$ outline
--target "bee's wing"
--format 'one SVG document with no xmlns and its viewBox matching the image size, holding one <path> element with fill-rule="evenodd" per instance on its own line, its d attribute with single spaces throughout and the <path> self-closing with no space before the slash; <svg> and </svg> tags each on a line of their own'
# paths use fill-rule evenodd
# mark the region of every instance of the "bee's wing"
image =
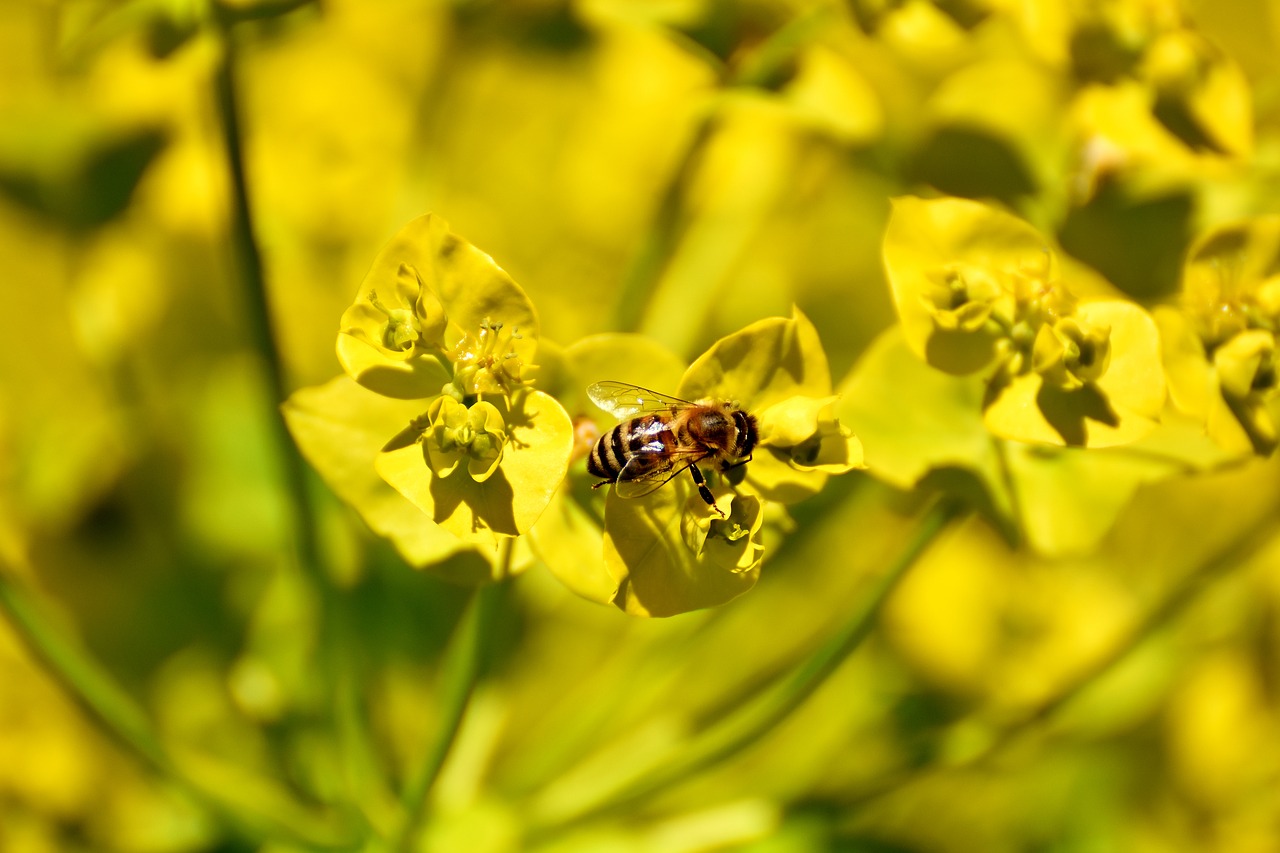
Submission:
<svg viewBox="0 0 1280 853">
<path fill-rule="evenodd" d="M 613 488 L 620 498 L 637 498 L 653 492 L 690 466 L 703 459 L 708 455 L 705 451 L 695 448 L 680 448 L 664 451 L 661 442 L 656 441 L 635 451 L 624 465 Z"/>
<path fill-rule="evenodd" d="M 639 414 L 671 410 L 691 406 L 690 402 L 638 386 L 616 381 L 608 380 L 592 384 L 587 390 L 588 395 L 598 407 L 620 419 L 630 418 Z"/>
</svg>

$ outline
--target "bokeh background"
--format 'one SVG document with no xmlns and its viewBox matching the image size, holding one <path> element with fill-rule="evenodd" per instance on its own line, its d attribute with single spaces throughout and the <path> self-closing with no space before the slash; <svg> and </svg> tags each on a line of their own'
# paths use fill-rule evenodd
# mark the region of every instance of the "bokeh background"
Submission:
<svg viewBox="0 0 1280 853">
<path fill-rule="evenodd" d="M 1018 212 L 1144 305 L 1173 297 L 1194 235 L 1237 217 L 1279 212 L 1280 8 L 1273 2 L 812 0 L 327 0 L 312 4 L 10 0 L 0 5 L 0 567 L 9 595 L 0 628 L 0 849 L 16 851 L 312 850 L 336 836 L 356 850 L 399 817 L 398 795 L 437 729 L 443 650 L 471 592 L 410 567 L 314 480 L 325 577 L 301 567 L 289 456 L 277 419 L 281 394 L 334 377 L 336 324 L 381 245 L 412 217 L 431 210 L 502 265 L 534 300 L 545 339 L 566 346 L 594 332 L 640 331 L 688 360 L 744 324 L 800 307 L 819 329 L 837 385 L 894 317 L 879 251 L 893 196 L 943 193 L 995 200 Z M 575 597 L 538 564 L 508 585 L 482 679 L 439 784 L 418 849 L 600 851 L 1272 851 L 1280 848 L 1280 545 L 1272 534 L 1280 490 L 1275 463 L 1262 458 L 1146 484 L 1107 513 L 1089 547 L 1044 555 L 976 516 L 948 528 L 888 602 L 871 637 L 794 716 L 722 764 L 597 819 L 558 827 L 552 819 L 731 713 L 845 622 L 908 538 L 923 495 L 880 483 L 869 444 L 870 472 L 849 474 L 794 511 L 753 592 L 721 609 L 641 621 Z M 75 696 L 92 679 L 48 654 L 61 641 L 98 662 L 177 766 L 156 759 L 144 736 L 111 735 Z M 241 156 L 283 386 L 277 384 L 238 256 L 233 155 Z M 39 654 L 12 601 L 31 603 L 50 639 Z M 211 801 L 248 804 L 248 826 Z M 240 122 L 228 148 L 229 103 Z"/>
</svg>

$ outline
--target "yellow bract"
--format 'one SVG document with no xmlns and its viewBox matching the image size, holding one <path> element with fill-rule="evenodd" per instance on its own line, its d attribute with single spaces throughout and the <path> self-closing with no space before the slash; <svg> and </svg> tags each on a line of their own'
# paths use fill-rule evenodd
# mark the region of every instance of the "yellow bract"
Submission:
<svg viewBox="0 0 1280 853">
<path fill-rule="evenodd" d="M 956 199 L 926 200 L 908 198 L 896 200 L 884 243 L 885 263 L 907 344 L 932 367 L 958 375 L 986 372 L 988 386 L 983 406 L 985 424 L 994 434 L 1015 440 L 1059 445 L 1101 447 L 1133 441 L 1153 429 L 1166 395 L 1156 328 L 1150 317 L 1134 303 L 1108 299 L 1085 301 L 1069 285 L 1047 239 L 1013 216 L 978 202 Z"/>
<path fill-rule="evenodd" d="M 535 359 L 538 327 L 533 307 L 523 290 L 485 254 L 453 234 L 439 217 L 425 216 L 411 221 L 381 253 L 342 320 L 337 354 L 352 379 L 369 392 L 341 380 L 295 394 L 286 410 L 292 431 L 307 456 L 340 495 L 353 503 L 374 529 L 389 535 L 409 560 L 419 565 L 454 553 L 465 543 L 495 548 L 501 537 L 526 534 L 546 507 L 568 468 L 574 429 L 565 410 L 550 395 L 532 389 L 524 373 Z M 461 573 L 467 578 L 490 579 L 491 559 Z M 387 494 L 382 480 L 408 501 Z"/>
<path fill-rule="evenodd" d="M 994 434 L 1015 440 L 1049 444 L 1098 448 L 1125 444 L 1139 439 L 1154 429 L 1165 399 L 1166 387 L 1160 360 L 1159 337 L 1155 323 L 1147 313 L 1132 303 L 1110 300 L 1081 304 L 1075 324 L 1084 340 L 1086 350 L 1092 349 L 1094 363 L 1086 369 L 1077 354 L 1067 361 L 1067 350 L 1056 330 L 1053 339 L 1062 349 L 1057 361 L 1040 364 L 1044 371 L 1023 373 L 989 388 L 983 421 Z M 1100 372 L 1099 361 L 1106 367 L 1096 379 L 1087 377 Z M 1081 345 L 1068 337 L 1074 351 Z"/>
<path fill-rule="evenodd" d="M 427 415 L 429 426 L 421 438 L 430 467 L 437 476 L 444 477 L 452 473 L 464 457 L 468 460 L 467 471 L 476 482 L 484 482 L 494 473 L 501 459 L 506 437 L 505 423 L 501 412 L 494 405 L 482 401 L 469 408 L 450 397 L 441 397 L 432 402 Z"/>
<path fill-rule="evenodd" d="M 812 495 L 821 489 L 828 475 L 863 466 L 861 445 L 853 434 L 839 425 L 831 405 L 834 399 L 826 357 L 813 324 L 796 308 L 791 318 L 771 318 L 759 321 L 718 341 L 691 365 L 680 384 L 679 396 L 688 399 L 730 400 L 757 418 L 760 441 L 746 470 L 746 486 L 767 500 L 790 503 Z"/>
<path fill-rule="evenodd" d="M 342 321 L 336 350 L 346 372 L 371 391 L 408 400 L 439 395 L 443 385 L 451 380 L 450 360 L 493 370 L 495 325 L 508 328 L 498 359 L 511 355 L 527 365 L 533 363 L 538 327 L 533 307 L 519 286 L 484 253 L 450 232 L 444 220 L 429 214 L 411 221 L 379 254 Z M 477 381 L 471 373 L 463 393 L 475 393 Z M 497 392 L 499 383 L 482 384 L 485 391 Z"/>
<path fill-rule="evenodd" d="M 613 603 L 619 584 L 606 565 L 603 527 L 606 490 L 591 490 L 582 461 L 596 438 L 617 423 L 588 400 L 584 390 L 594 382 L 608 379 L 652 386 L 656 390 L 675 390 L 685 366 L 682 360 L 647 337 L 633 334 L 604 334 L 586 337 L 565 348 L 561 356 L 563 373 L 548 384 L 572 415 L 582 439 L 574 451 L 576 475 L 563 482 L 546 510 L 529 534 L 536 552 L 556 578 L 581 597 L 603 604 Z"/>
<path fill-rule="evenodd" d="M 616 585 L 613 603 L 631 615 L 667 616 L 721 604 L 749 590 L 758 580 L 762 550 L 757 539 L 762 512 L 759 500 L 735 496 L 726 488 L 715 489 L 717 503 L 731 509 L 728 522 L 721 522 L 694 491 L 686 477 L 679 479 L 642 500 L 624 500 L 611 491 L 606 502 L 605 561 Z M 735 510 L 731 505 L 743 501 Z"/>
<path fill-rule="evenodd" d="M 422 413 L 422 402 L 398 400 L 373 393 L 347 377 L 337 377 L 325 385 L 304 389 L 292 395 L 283 410 L 289 429 L 302 454 L 337 495 L 356 510 L 373 531 L 388 538 L 409 563 L 419 567 L 434 566 L 458 552 L 474 550 L 463 541 L 424 519 L 423 513 L 383 480 L 375 469 L 375 461 L 389 438 Z M 483 579 L 490 575 L 488 565 L 482 562 L 478 572 Z"/>
<path fill-rule="evenodd" d="M 509 408 L 502 402 L 476 404 L 482 414 L 466 416 L 452 432 L 454 442 L 470 428 L 476 441 L 495 434 L 496 424 L 506 424 L 506 443 L 502 446 L 500 465 L 481 454 L 468 460 L 469 476 L 458 476 L 450 466 L 443 474 L 432 466 L 433 442 L 444 440 L 448 425 L 433 437 L 381 453 L 375 462 L 380 475 L 426 515 L 428 519 L 464 541 L 495 546 L 500 535 L 513 536 L 527 532 L 542 513 L 565 474 L 573 439 L 573 426 L 560 404 L 540 390 L 526 392 L 519 406 Z M 443 463 L 456 465 L 460 458 L 447 451 L 439 458 Z"/>
<path fill-rule="evenodd" d="M 1276 329 L 1280 326 L 1280 289 L 1277 266 L 1280 249 L 1280 217 L 1270 216 L 1223 226 L 1206 233 L 1193 247 L 1183 272 L 1183 289 L 1178 309 L 1164 307 L 1158 314 L 1163 340 L 1163 358 L 1170 382 L 1171 398 L 1178 409 L 1202 424 L 1206 433 L 1223 447 L 1238 453 L 1269 453 L 1277 444 L 1273 410 L 1277 399 Z"/>
</svg>

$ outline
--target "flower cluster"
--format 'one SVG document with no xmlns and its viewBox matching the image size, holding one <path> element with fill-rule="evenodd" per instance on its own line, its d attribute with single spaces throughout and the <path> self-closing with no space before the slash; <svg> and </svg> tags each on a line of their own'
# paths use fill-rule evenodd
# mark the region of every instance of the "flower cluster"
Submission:
<svg viewBox="0 0 1280 853">
<path fill-rule="evenodd" d="M 534 308 L 521 288 L 485 254 L 454 235 L 439 218 L 427 215 L 411 222 L 381 253 L 341 322 L 336 351 L 348 377 L 295 395 L 285 411 L 302 450 L 336 490 L 359 509 L 375 530 L 389 534 L 410 560 L 427 562 L 471 544 L 490 556 L 498 540 L 527 532 L 545 509 L 569 462 L 573 428 L 563 408 L 551 397 L 533 387 L 529 374 L 536 354 L 538 326 Z M 368 482 L 375 472 L 411 504 L 419 523 L 377 485 Z M 454 543 L 441 547 L 439 531 Z"/>
<path fill-rule="evenodd" d="M 906 198 L 897 200 L 885 239 L 885 262 L 907 343 L 932 366 L 955 375 L 989 372 L 984 417 L 991 432 L 1010 439 L 1051 444 L 1098 447 L 1132 442 L 1153 429 L 1165 398 L 1157 328 L 1149 315 L 1130 301 L 1101 297 L 1104 289 L 1082 272 L 1072 272 L 1083 294 L 1067 284 L 1068 274 L 1040 234 L 1012 216 L 976 202 L 956 199 L 925 200 Z"/>
<path fill-rule="evenodd" d="M 1269 454 L 1277 445 L 1277 436 L 1271 410 L 1279 384 L 1275 336 L 1280 328 L 1280 270 L 1276 262 L 1280 248 L 1280 217 L 1265 217 L 1214 229 L 1196 242 L 1184 270 L 1182 294 L 1177 308 L 1165 307 L 1156 313 L 1161 330 L 1172 401 L 1179 410 L 1197 420 L 1218 443 L 1232 450 Z"/>
<path fill-rule="evenodd" d="M 1193 245 L 1183 269 L 1181 294 L 1147 313 L 1094 272 L 1054 253 L 1047 239 L 1015 217 L 975 201 L 898 199 L 884 241 L 884 259 L 901 323 L 875 342 L 843 387 L 842 413 L 875 448 L 872 463 L 879 477 L 907 489 L 932 476 L 980 501 L 1011 536 L 1023 536 L 1041 553 L 1065 555 L 1089 552 L 1097 544 L 1140 487 L 1169 477 L 1235 463 L 1248 454 L 1268 454 L 1276 447 L 1277 364 L 1275 335 L 1280 323 L 1280 217 L 1262 217 L 1212 229 Z"/>
</svg>

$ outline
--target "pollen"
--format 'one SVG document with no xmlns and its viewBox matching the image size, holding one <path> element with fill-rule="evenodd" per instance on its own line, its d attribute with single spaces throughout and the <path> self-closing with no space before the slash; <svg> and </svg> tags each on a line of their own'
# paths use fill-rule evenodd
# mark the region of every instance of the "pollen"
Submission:
<svg viewBox="0 0 1280 853">
<path fill-rule="evenodd" d="M 517 327 L 507 328 L 504 324 L 486 318 L 474 334 L 465 334 L 453 350 L 453 358 L 457 366 L 454 379 L 464 394 L 481 396 L 487 394 L 509 397 L 518 390 L 532 384 L 523 375 L 524 365 L 515 347 L 516 342 L 523 340 Z"/>
</svg>

